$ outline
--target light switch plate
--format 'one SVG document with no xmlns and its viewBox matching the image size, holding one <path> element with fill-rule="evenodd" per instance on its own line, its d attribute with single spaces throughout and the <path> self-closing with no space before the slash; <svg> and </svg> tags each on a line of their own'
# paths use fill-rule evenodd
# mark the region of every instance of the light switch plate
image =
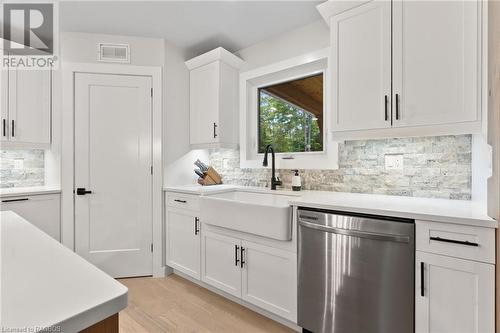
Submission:
<svg viewBox="0 0 500 333">
<path fill-rule="evenodd" d="M 388 170 L 402 170 L 403 168 L 403 154 L 386 154 L 385 157 L 385 169 Z"/>
</svg>

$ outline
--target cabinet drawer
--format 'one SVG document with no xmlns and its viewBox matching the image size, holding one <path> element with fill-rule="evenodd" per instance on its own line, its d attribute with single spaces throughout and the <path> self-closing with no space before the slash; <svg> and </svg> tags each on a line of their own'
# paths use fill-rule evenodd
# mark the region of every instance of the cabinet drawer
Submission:
<svg viewBox="0 0 500 333">
<path fill-rule="evenodd" d="M 198 211 L 199 209 L 199 197 L 197 196 L 190 195 L 174 194 L 168 193 L 166 199 L 166 205 L 169 207 L 185 209 L 194 210 Z"/>
<path fill-rule="evenodd" d="M 495 263 L 495 230 L 490 228 L 477 227 L 436 222 L 422 221 L 416 221 L 416 249 L 421 251 L 483 262 L 490 263 Z"/>
</svg>

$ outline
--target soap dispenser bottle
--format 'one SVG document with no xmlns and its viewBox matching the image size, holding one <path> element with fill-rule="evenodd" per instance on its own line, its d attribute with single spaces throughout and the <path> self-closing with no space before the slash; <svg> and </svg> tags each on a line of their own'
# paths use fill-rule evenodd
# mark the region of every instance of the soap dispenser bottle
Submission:
<svg viewBox="0 0 500 333">
<path fill-rule="evenodd" d="M 299 170 L 291 170 L 296 173 L 294 175 L 292 178 L 292 190 L 295 191 L 300 191 L 301 189 L 301 178 L 299 174 Z"/>
</svg>

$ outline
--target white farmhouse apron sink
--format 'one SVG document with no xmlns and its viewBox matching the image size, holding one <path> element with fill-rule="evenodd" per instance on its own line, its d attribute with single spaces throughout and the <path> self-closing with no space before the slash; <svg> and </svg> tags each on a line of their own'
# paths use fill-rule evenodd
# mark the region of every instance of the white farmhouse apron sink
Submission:
<svg viewBox="0 0 500 333">
<path fill-rule="evenodd" d="M 211 225 L 248 233 L 278 240 L 291 240 L 292 231 L 292 210 L 289 203 L 291 196 L 266 192 L 233 191 L 233 192 L 220 193 L 201 197 L 201 216 L 202 222 Z"/>
</svg>

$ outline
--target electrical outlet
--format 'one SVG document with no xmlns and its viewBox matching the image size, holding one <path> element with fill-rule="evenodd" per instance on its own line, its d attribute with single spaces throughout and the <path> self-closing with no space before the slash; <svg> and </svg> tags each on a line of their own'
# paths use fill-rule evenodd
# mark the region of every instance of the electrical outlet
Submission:
<svg viewBox="0 0 500 333">
<path fill-rule="evenodd" d="M 389 154 L 385 155 L 385 169 L 388 170 L 402 170 L 403 168 L 403 155 L 401 154 Z"/>
</svg>

